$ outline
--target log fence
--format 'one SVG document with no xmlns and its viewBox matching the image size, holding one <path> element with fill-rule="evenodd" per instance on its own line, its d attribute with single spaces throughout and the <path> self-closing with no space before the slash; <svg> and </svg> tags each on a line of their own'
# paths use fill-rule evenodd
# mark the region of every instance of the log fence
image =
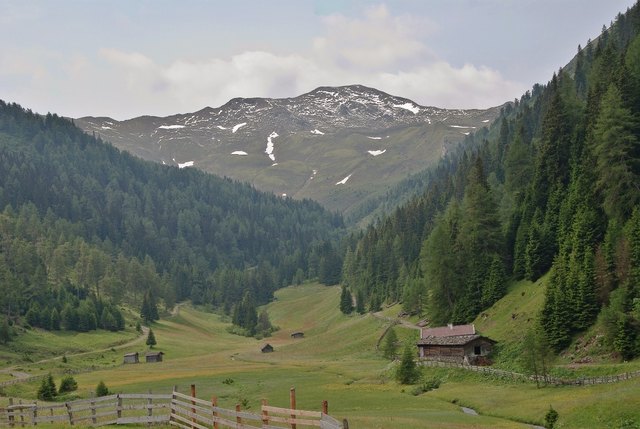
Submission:
<svg viewBox="0 0 640 429">
<path fill-rule="evenodd" d="M 640 377 L 640 370 L 636 371 L 613 375 L 609 375 L 588 377 L 581 377 L 573 379 L 564 378 L 547 375 L 530 375 L 488 367 L 470 365 L 444 361 L 426 360 L 421 360 L 419 363 L 424 366 L 435 367 L 445 367 L 458 368 L 500 377 L 503 378 L 517 380 L 539 382 L 546 384 L 559 386 L 580 385 L 593 385 L 615 383 Z"/>
<path fill-rule="evenodd" d="M 322 404 L 322 411 L 312 411 L 295 409 L 295 389 L 291 389 L 291 401 L 290 408 L 282 408 L 268 405 L 267 401 L 263 399 L 259 414 L 242 409 L 238 403 L 233 410 L 217 406 L 217 397 L 212 397 L 210 401 L 196 398 L 195 385 L 192 385 L 190 394 L 179 393 L 176 387 L 171 394 L 119 394 L 55 404 L 40 404 L 36 402 L 27 403 L 20 400 L 9 399 L 9 406 L 0 409 L 0 427 L 20 428 L 44 423 L 76 425 L 97 427 L 109 425 L 166 423 L 184 429 L 281 429 L 285 428 L 296 429 L 318 428 L 323 429 L 349 429 L 347 420 L 339 421 L 328 414 L 328 406 L 326 400 Z"/>
</svg>

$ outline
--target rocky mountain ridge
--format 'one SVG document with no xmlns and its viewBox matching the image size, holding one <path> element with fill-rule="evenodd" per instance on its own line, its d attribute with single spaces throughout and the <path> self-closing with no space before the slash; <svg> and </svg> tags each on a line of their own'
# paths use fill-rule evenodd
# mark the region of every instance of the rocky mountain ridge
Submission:
<svg viewBox="0 0 640 429">
<path fill-rule="evenodd" d="M 216 174 L 250 182 L 257 188 L 299 198 L 314 198 L 333 209 L 345 211 L 356 201 L 425 167 L 444 154 L 449 146 L 460 141 L 468 134 L 492 121 L 499 112 L 499 107 L 483 110 L 454 110 L 422 106 L 410 100 L 360 85 L 337 87 L 320 87 L 308 93 L 292 98 L 236 98 L 217 108 L 207 107 L 197 112 L 163 117 L 144 116 L 123 121 L 102 117 L 87 117 L 76 119 L 75 123 L 88 132 L 93 132 L 120 148 L 146 159 L 183 168 L 192 166 Z M 376 168 L 379 175 L 363 174 L 360 170 Z M 349 183 L 347 191 L 335 187 Z M 355 179 L 365 179 L 354 186 Z"/>
</svg>

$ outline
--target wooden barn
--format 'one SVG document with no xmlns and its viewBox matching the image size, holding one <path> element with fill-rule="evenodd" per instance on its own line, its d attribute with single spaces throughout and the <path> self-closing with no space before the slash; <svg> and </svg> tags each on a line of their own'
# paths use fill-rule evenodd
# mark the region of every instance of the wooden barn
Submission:
<svg viewBox="0 0 640 429">
<path fill-rule="evenodd" d="M 274 347 L 269 344 L 265 344 L 261 349 L 261 352 L 264 353 L 269 353 L 274 351 Z"/>
<path fill-rule="evenodd" d="M 303 338 L 304 336 L 304 332 L 298 331 L 297 332 L 293 332 L 291 335 L 292 338 L 296 339 Z"/>
<path fill-rule="evenodd" d="M 128 353 L 124 355 L 124 364 L 139 363 L 139 353 L 137 352 L 133 352 L 135 353 Z"/>
<path fill-rule="evenodd" d="M 430 360 L 434 360 L 473 365 L 488 365 L 491 363 L 488 357 L 493 347 L 496 342 L 477 333 L 474 325 L 449 325 L 444 327 L 430 328 L 423 328 L 421 338 L 417 344 L 420 358 Z"/>
<path fill-rule="evenodd" d="M 147 363 L 151 363 L 162 362 L 164 353 L 160 351 L 161 352 L 150 352 L 146 353 L 145 358 Z"/>
</svg>

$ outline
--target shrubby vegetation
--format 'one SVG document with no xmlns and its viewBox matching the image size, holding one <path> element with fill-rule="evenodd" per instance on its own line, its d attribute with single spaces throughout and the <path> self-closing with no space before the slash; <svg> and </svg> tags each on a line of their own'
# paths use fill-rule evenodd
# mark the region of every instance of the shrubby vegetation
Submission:
<svg viewBox="0 0 640 429">
<path fill-rule="evenodd" d="M 343 284 L 370 302 L 370 310 L 375 310 L 382 301 L 403 303 L 403 310 L 413 313 L 428 313 L 433 324 L 469 322 L 504 295 L 509 279 L 537 279 L 550 272 L 541 320 L 544 344 L 556 353 L 566 348 L 575 334 L 586 330 L 600 317 L 606 330 L 604 338 L 610 350 L 627 359 L 640 355 L 640 186 L 640 5 L 636 4 L 594 41 L 589 41 L 566 68 L 558 71 L 547 85 L 535 85 L 533 90 L 503 108 L 500 116 L 489 129 L 479 130 L 426 174 L 424 193 L 374 225 L 349 237 L 343 267 Z"/>
</svg>

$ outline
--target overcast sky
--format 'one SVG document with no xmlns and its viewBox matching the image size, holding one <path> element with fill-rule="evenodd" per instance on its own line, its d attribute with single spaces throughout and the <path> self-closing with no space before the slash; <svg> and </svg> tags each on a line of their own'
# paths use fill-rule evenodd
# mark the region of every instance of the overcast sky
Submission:
<svg viewBox="0 0 640 429">
<path fill-rule="evenodd" d="M 196 111 L 206 106 L 217 107 L 234 97 L 293 97 L 323 85 L 365 84 L 431 106 L 455 108 L 485 108 L 515 99 L 535 83 L 544 83 L 575 54 L 578 45 L 598 36 L 604 24 L 609 25 L 616 15 L 634 4 L 634 0 L 389 0 L 385 1 L 293 0 L 238 0 L 216 1 L 194 0 L 0 0 L 0 99 L 16 102 L 39 113 L 52 112 L 67 116 L 111 116 L 119 120 L 142 115 L 166 115 Z"/>
</svg>

